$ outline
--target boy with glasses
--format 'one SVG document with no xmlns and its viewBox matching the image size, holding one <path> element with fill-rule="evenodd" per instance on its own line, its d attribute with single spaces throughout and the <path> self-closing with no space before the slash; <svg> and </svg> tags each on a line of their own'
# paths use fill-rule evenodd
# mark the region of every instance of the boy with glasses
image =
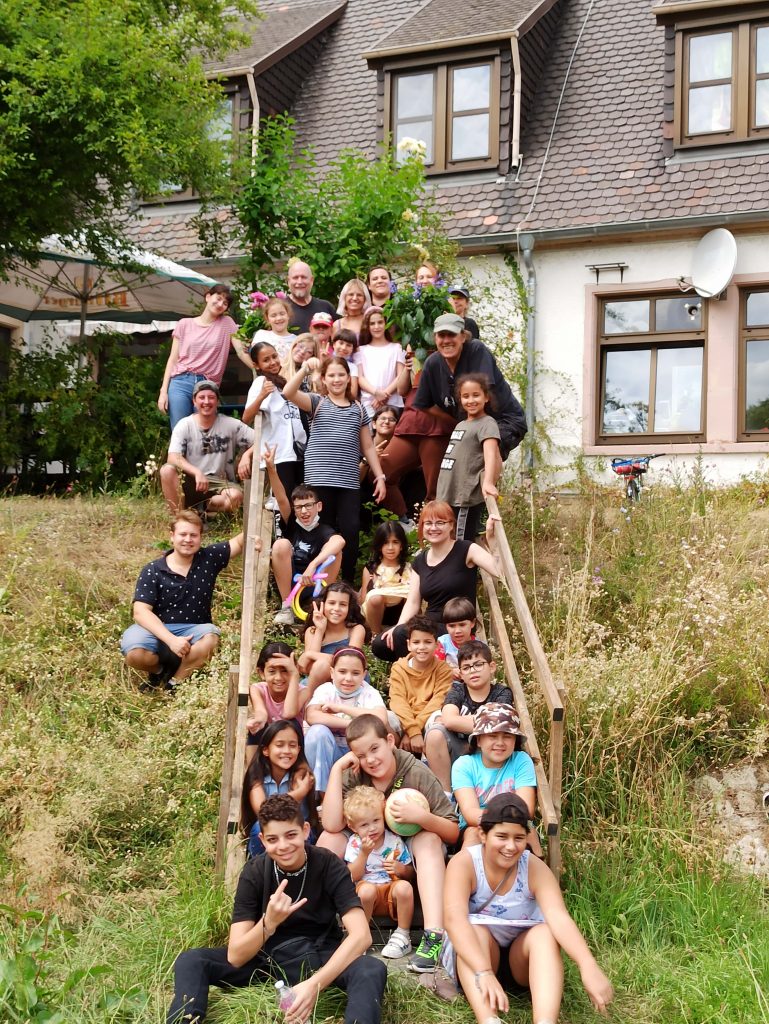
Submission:
<svg viewBox="0 0 769 1024">
<path fill-rule="evenodd" d="M 341 562 L 340 556 L 346 541 L 330 526 L 320 522 L 321 502 L 312 487 L 300 485 L 292 491 L 290 502 L 277 473 L 271 452 L 264 452 L 264 458 L 272 491 L 286 525 L 283 535 L 274 542 L 271 552 L 271 562 L 276 584 L 282 601 L 286 599 L 292 588 L 294 576 L 301 573 L 303 587 L 311 584 L 313 575 L 324 561 L 333 556 L 335 560 L 324 569 L 327 574 L 326 582 L 330 585 L 337 577 Z M 272 621 L 279 625 L 294 625 L 295 617 L 291 607 L 281 607 Z"/>
<path fill-rule="evenodd" d="M 469 752 L 469 736 L 473 733 L 475 716 L 484 705 L 490 703 L 514 706 L 513 694 L 508 686 L 494 681 L 496 666 L 488 646 L 480 640 L 470 640 L 459 647 L 457 658 L 460 681 L 453 683 L 444 700 L 440 718 L 427 727 L 425 738 L 425 753 L 430 768 L 438 778 L 445 791 L 451 792 L 451 767 L 459 757 Z"/>
</svg>

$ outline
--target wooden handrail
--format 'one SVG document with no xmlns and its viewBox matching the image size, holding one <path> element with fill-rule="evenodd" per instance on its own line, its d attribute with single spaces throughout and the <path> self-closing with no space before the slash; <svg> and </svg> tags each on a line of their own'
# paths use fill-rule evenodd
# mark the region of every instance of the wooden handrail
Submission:
<svg viewBox="0 0 769 1024">
<path fill-rule="evenodd" d="M 261 449 L 261 416 L 254 425 L 254 454 L 252 479 L 246 482 L 244 501 L 244 529 L 245 533 L 239 662 L 230 669 L 229 678 L 225 744 L 217 844 L 216 871 L 230 889 L 234 887 L 245 859 L 245 845 L 238 833 L 238 828 L 245 762 L 249 689 L 252 673 L 254 647 L 262 643 L 264 631 L 263 613 L 265 608 L 269 574 L 272 527 L 272 514 L 264 510 L 264 472 L 259 469 L 259 453 Z M 257 550 L 256 539 L 261 539 L 261 551 Z"/>
<path fill-rule="evenodd" d="M 490 541 L 491 550 L 499 555 L 503 575 L 526 646 L 531 661 L 532 669 L 542 691 L 550 713 L 552 721 L 562 721 L 564 714 L 563 698 L 564 694 L 563 686 L 554 682 L 549 666 L 537 629 L 532 617 L 514 561 L 507 537 L 503 528 L 495 528 Z M 501 521 L 501 517 L 497 503 L 493 497 L 487 496 L 486 501 L 489 515 Z"/>
<path fill-rule="evenodd" d="M 506 626 L 495 588 L 495 579 L 482 569 L 481 574 L 489 605 L 489 617 L 494 636 L 501 655 L 506 676 L 513 692 L 515 708 L 526 737 L 527 750 L 534 763 L 537 780 L 537 796 L 541 814 L 548 836 L 556 835 L 559 828 L 559 817 L 553 801 L 549 779 L 543 764 L 533 725 L 529 713 L 526 699 L 506 630 Z"/>
</svg>

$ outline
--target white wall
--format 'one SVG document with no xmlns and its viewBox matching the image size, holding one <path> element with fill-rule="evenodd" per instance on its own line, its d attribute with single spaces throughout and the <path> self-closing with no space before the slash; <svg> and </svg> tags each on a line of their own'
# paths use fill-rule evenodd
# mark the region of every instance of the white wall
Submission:
<svg viewBox="0 0 769 1024">
<path fill-rule="evenodd" d="M 534 257 L 537 279 L 535 334 L 539 365 L 535 409 L 538 418 L 550 419 L 549 435 L 561 449 L 554 460 L 565 467 L 580 452 L 587 454 L 589 466 L 612 455 L 644 454 L 654 450 L 671 453 L 656 462 L 650 476 L 664 479 L 668 473 L 689 473 L 701 452 L 705 474 L 714 482 L 732 482 L 745 475 L 769 468 L 769 442 L 737 442 L 737 363 L 740 285 L 769 283 L 769 240 L 760 234 L 737 234 L 738 259 L 735 278 L 727 290 L 726 301 L 702 300 L 707 303 L 707 441 L 701 445 L 661 444 L 654 442 L 631 446 L 621 441 L 611 447 L 594 445 L 594 408 L 597 383 L 594 350 L 595 320 L 598 296 L 674 289 L 670 294 L 678 294 L 676 279 L 691 274 L 691 258 L 702 231 L 697 237 L 675 240 L 633 240 L 549 250 L 534 246 Z M 615 262 L 628 264 L 621 284 L 618 271 L 601 271 L 599 285 L 588 265 Z M 607 480 L 615 479 L 609 469 L 604 473 Z M 570 474 L 564 471 L 559 478 L 566 481 Z"/>
</svg>

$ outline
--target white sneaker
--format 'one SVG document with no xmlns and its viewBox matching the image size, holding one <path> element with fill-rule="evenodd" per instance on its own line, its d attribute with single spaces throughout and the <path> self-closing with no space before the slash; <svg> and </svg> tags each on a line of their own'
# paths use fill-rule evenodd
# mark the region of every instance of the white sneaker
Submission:
<svg viewBox="0 0 769 1024">
<path fill-rule="evenodd" d="M 387 943 L 381 951 L 381 956 L 394 959 L 403 957 L 411 953 L 412 949 L 412 944 L 403 934 L 397 931 L 393 931 Z"/>
<path fill-rule="evenodd" d="M 277 499 L 272 495 L 268 497 L 264 504 L 264 508 L 270 511 L 279 511 L 279 505 Z"/>
<path fill-rule="evenodd" d="M 277 625 L 282 625 L 293 626 L 295 623 L 295 616 L 293 610 L 289 607 L 282 607 L 276 614 L 273 619 L 273 623 Z"/>
</svg>

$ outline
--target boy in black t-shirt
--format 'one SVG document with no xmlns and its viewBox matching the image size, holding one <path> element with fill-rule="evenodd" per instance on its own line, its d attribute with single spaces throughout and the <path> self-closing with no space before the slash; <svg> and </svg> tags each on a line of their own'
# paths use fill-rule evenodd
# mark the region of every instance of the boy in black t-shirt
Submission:
<svg viewBox="0 0 769 1024">
<path fill-rule="evenodd" d="M 328 557 L 336 559 L 324 569 L 327 585 L 336 580 L 341 562 L 340 555 L 346 541 L 329 526 L 320 522 L 322 504 L 313 488 L 302 484 L 292 490 L 290 502 L 274 465 L 274 449 L 265 449 L 263 455 L 273 493 L 285 524 L 282 534 L 272 545 L 271 562 L 276 584 L 282 601 L 286 599 L 292 588 L 295 575 L 302 573 L 302 586 L 310 586 L 313 574 Z M 289 607 L 281 607 L 274 618 L 274 624 L 293 625 L 295 621 L 294 611 Z"/>
<path fill-rule="evenodd" d="M 345 1024 L 379 1024 L 387 970 L 380 960 L 363 956 L 371 943 L 370 929 L 346 866 L 331 852 L 305 844 L 310 830 L 296 801 L 284 794 L 266 799 L 259 810 L 262 840 L 267 852 L 248 861 L 241 874 L 236 893 L 227 947 L 190 949 L 179 955 L 174 966 L 174 997 L 167 1018 L 168 1024 L 202 1022 L 207 1011 L 209 986 L 244 987 L 255 981 L 284 980 L 293 987 L 295 1000 L 285 1014 L 286 1024 L 298 1024 L 312 1018 L 318 994 L 332 985 L 347 992 Z M 335 920 L 338 913 L 347 934 L 343 937 Z"/>
<path fill-rule="evenodd" d="M 451 793 L 451 766 L 458 757 L 469 752 L 469 734 L 474 730 L 474 715 L 484 705 L 490 702 L 514 705 L 513 694 L 507 685 L 494 682 L 495 663 L 487 645 L 480 640 L 470 640 L 459 647 L 457 658 L 460 681 L 453 683 L 444 700 L 440 718 L 428 727 L 425 736 L 425 753 L 429 766 L 447 792 Z"/>
</svg>

